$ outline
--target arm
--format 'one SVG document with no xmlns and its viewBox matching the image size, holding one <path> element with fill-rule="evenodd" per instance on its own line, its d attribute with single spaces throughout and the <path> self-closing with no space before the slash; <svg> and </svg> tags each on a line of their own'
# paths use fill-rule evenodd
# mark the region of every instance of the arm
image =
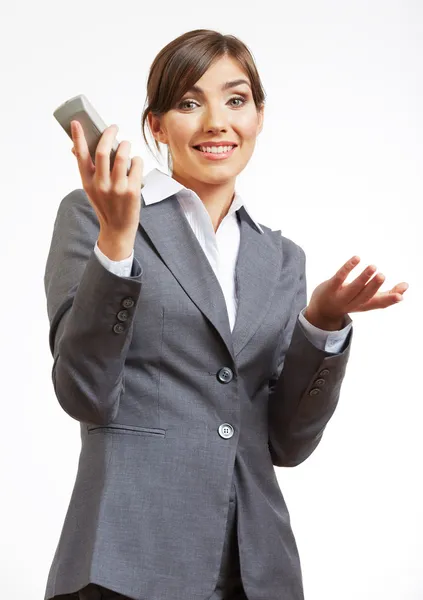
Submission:
<svg viewBox="0 0 423 600">
<path fill-rule="evenodd" d="M 349 315 L 345 315 L 343 328 L 339 330 L 324 330 L 317 327 L 308 321 L 304 314 L 306 309 L 304 307 L 299 314 L 299 321 L 308 339 L 319 349 L 332 353 L 340 353 L 345 344 L 348 334 L 352 327 L 352 320 Z"/>
<path fill-rule="evenodd" d="M 130 276 L 121 277 L 106 269 L 100 262 L 94 250 L 99 234 L 99 224 L 95 213 L 84 191 L 76 189 L 61 201 L 55 224 L 44 279 L 50 328 L 50 347 L 54 360 L 52 375 L 55 392 L 62 409 L 78 421 L 106 424 L 112 421 L 117 412 L 123 385 L 123 377 L 125 360 L 132 337 L 134 315 L 142 287 L 142 268 L 135 258 Z M 116 316 L 125 309 L 127 319 L 122 321 Z"/>
<path fill-rule="evenodd" d="M 269 449 L 273 464 L 277 466 L 296 466 L 310 456 L 320 442 L 325 428 L 335 410 L 339 399 L 341 386 L 349 357 L 352 337 L 352 327 L 339 353 L 334 354 L 315 346 L 307 336 L 299 318 L 299 313 L 307 305 L 306 275 L 305 270 L 306 259 L 304 251 L 298 246 L 299 275 L 298 287 L 292 309 L 291 317 L 284 331 L 279 356 L 277 370 L 269 382 L 268 416 L 269 422 Z"/>
<path fill-rule="evenodd" d="M 101 264 L 109 271 L 121 277 L 130 277 L 132 269 L 134 256 L 134 252 L 133 249 L 131 255 L 127 258 L 120 260 L 112 260 L 101 251 L 98 245 L 97 241 L 94 248 L 94 252 L 98 259 Z"/>
</svg>

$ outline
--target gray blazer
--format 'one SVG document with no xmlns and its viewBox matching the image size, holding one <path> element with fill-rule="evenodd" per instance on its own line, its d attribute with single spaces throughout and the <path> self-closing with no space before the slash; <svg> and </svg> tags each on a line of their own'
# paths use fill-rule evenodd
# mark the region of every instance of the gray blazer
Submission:
<svg viewBox="0 0 423 600">
<path fill-rule="evenodd" d="M 263 225 L 264 234 L 258 233 L 243 207 L 237 213 L 241 229 L 240 249 L 236 270 L 238 309 L 236 322 L 232 333 L 222 289 L 175 196 L 149 206 L 142 202 L 140 224 L 135 241 L 133 269 L 130 278 L 117 277 L 102 266 L 93 251 L 99 232 L 98 221 L 83 189 L 74 190 L 60 202 L 44 276 L 50 326 L 50 346 L 54 360 L 52 376 L 56 396 L 64 411 L 81 423 L 81 451 L 76 481 L 47 582 L 45 600 L 59 594 L 71 593 L 93 582 L 139 600 L 206 600 L 213 592 L 219 572 L 232 480 L 237 491 L 239 553 L 244 587 L 249 600 L 301 600 L 303 596 L 300 562 L 288 512 L 273 466 L 295 467 L 314 452 L 336 407 L 350 352 L 352 329 L 339 355 L 319 350 L 307 339 L 297 316 L 307 303 L 304 250 L 291 240 Z"/>
</svg>

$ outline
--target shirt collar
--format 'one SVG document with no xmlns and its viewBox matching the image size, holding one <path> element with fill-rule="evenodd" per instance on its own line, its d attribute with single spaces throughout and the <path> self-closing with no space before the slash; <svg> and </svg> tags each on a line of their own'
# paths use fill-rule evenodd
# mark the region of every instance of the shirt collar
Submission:
<svg viewBox="0 0 423 600">
<path fill-rule="evenodd" d="M 196 193 L 187 188 L 167 174 L 156 168 L 147 174 L 144 178 L 142 190 L 142 195 L 146 205 L 157 203 L 179 192 L 185 195 L 191 195 Z M 234 213 L 243 206 L 249 217 L 260 233 L 265 233 L 258 222 L 254 220 L 240 195 L 235 190 L 235 195 L 229 210 L 228 214 Z"/>
</svg>

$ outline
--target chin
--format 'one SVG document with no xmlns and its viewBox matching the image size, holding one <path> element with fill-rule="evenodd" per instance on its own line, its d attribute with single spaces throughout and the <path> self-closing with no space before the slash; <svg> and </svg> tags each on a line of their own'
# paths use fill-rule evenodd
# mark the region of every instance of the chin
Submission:
<svg viewBox="0 0 423 600">
<path fill-rule="evenodd" d="M 202 165 L 200 170 L 196 164 L 196 171 L 202 174 L 202 178 L 209 181 L 211 183 L 217 183 L 221 181 L 223 182 L 234 178 L 242 171 L 245 165 L 239 165 L 222 164 L 212 163 L 209 165 Z"/>
<path fill-rule="evenodd" d="M 219 172 L 211 173 L 207 173 L 201 172 L 201 180 L 207 183 L 218 185 L 219 184 L 223 184 L 234 179 L 238 174 L 238 172 L 233 170 L 227 170 Z"/>
</svg>

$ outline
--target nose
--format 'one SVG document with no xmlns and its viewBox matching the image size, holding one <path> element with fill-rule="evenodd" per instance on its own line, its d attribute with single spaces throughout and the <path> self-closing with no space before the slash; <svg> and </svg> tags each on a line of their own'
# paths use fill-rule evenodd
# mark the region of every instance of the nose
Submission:
<svg viewBox="0 0 423 600">
<path fill-rule="evenodd" d="M 222 131 L 227 131 L 228 127 L 228 122 L 227 115 L 224 108 L 217 106 L 213 106 L 209 105 L 208 109 L 204 112 L 204 130 L 207 132 L 212 132 L 214 133 Z"/>
</svg>

